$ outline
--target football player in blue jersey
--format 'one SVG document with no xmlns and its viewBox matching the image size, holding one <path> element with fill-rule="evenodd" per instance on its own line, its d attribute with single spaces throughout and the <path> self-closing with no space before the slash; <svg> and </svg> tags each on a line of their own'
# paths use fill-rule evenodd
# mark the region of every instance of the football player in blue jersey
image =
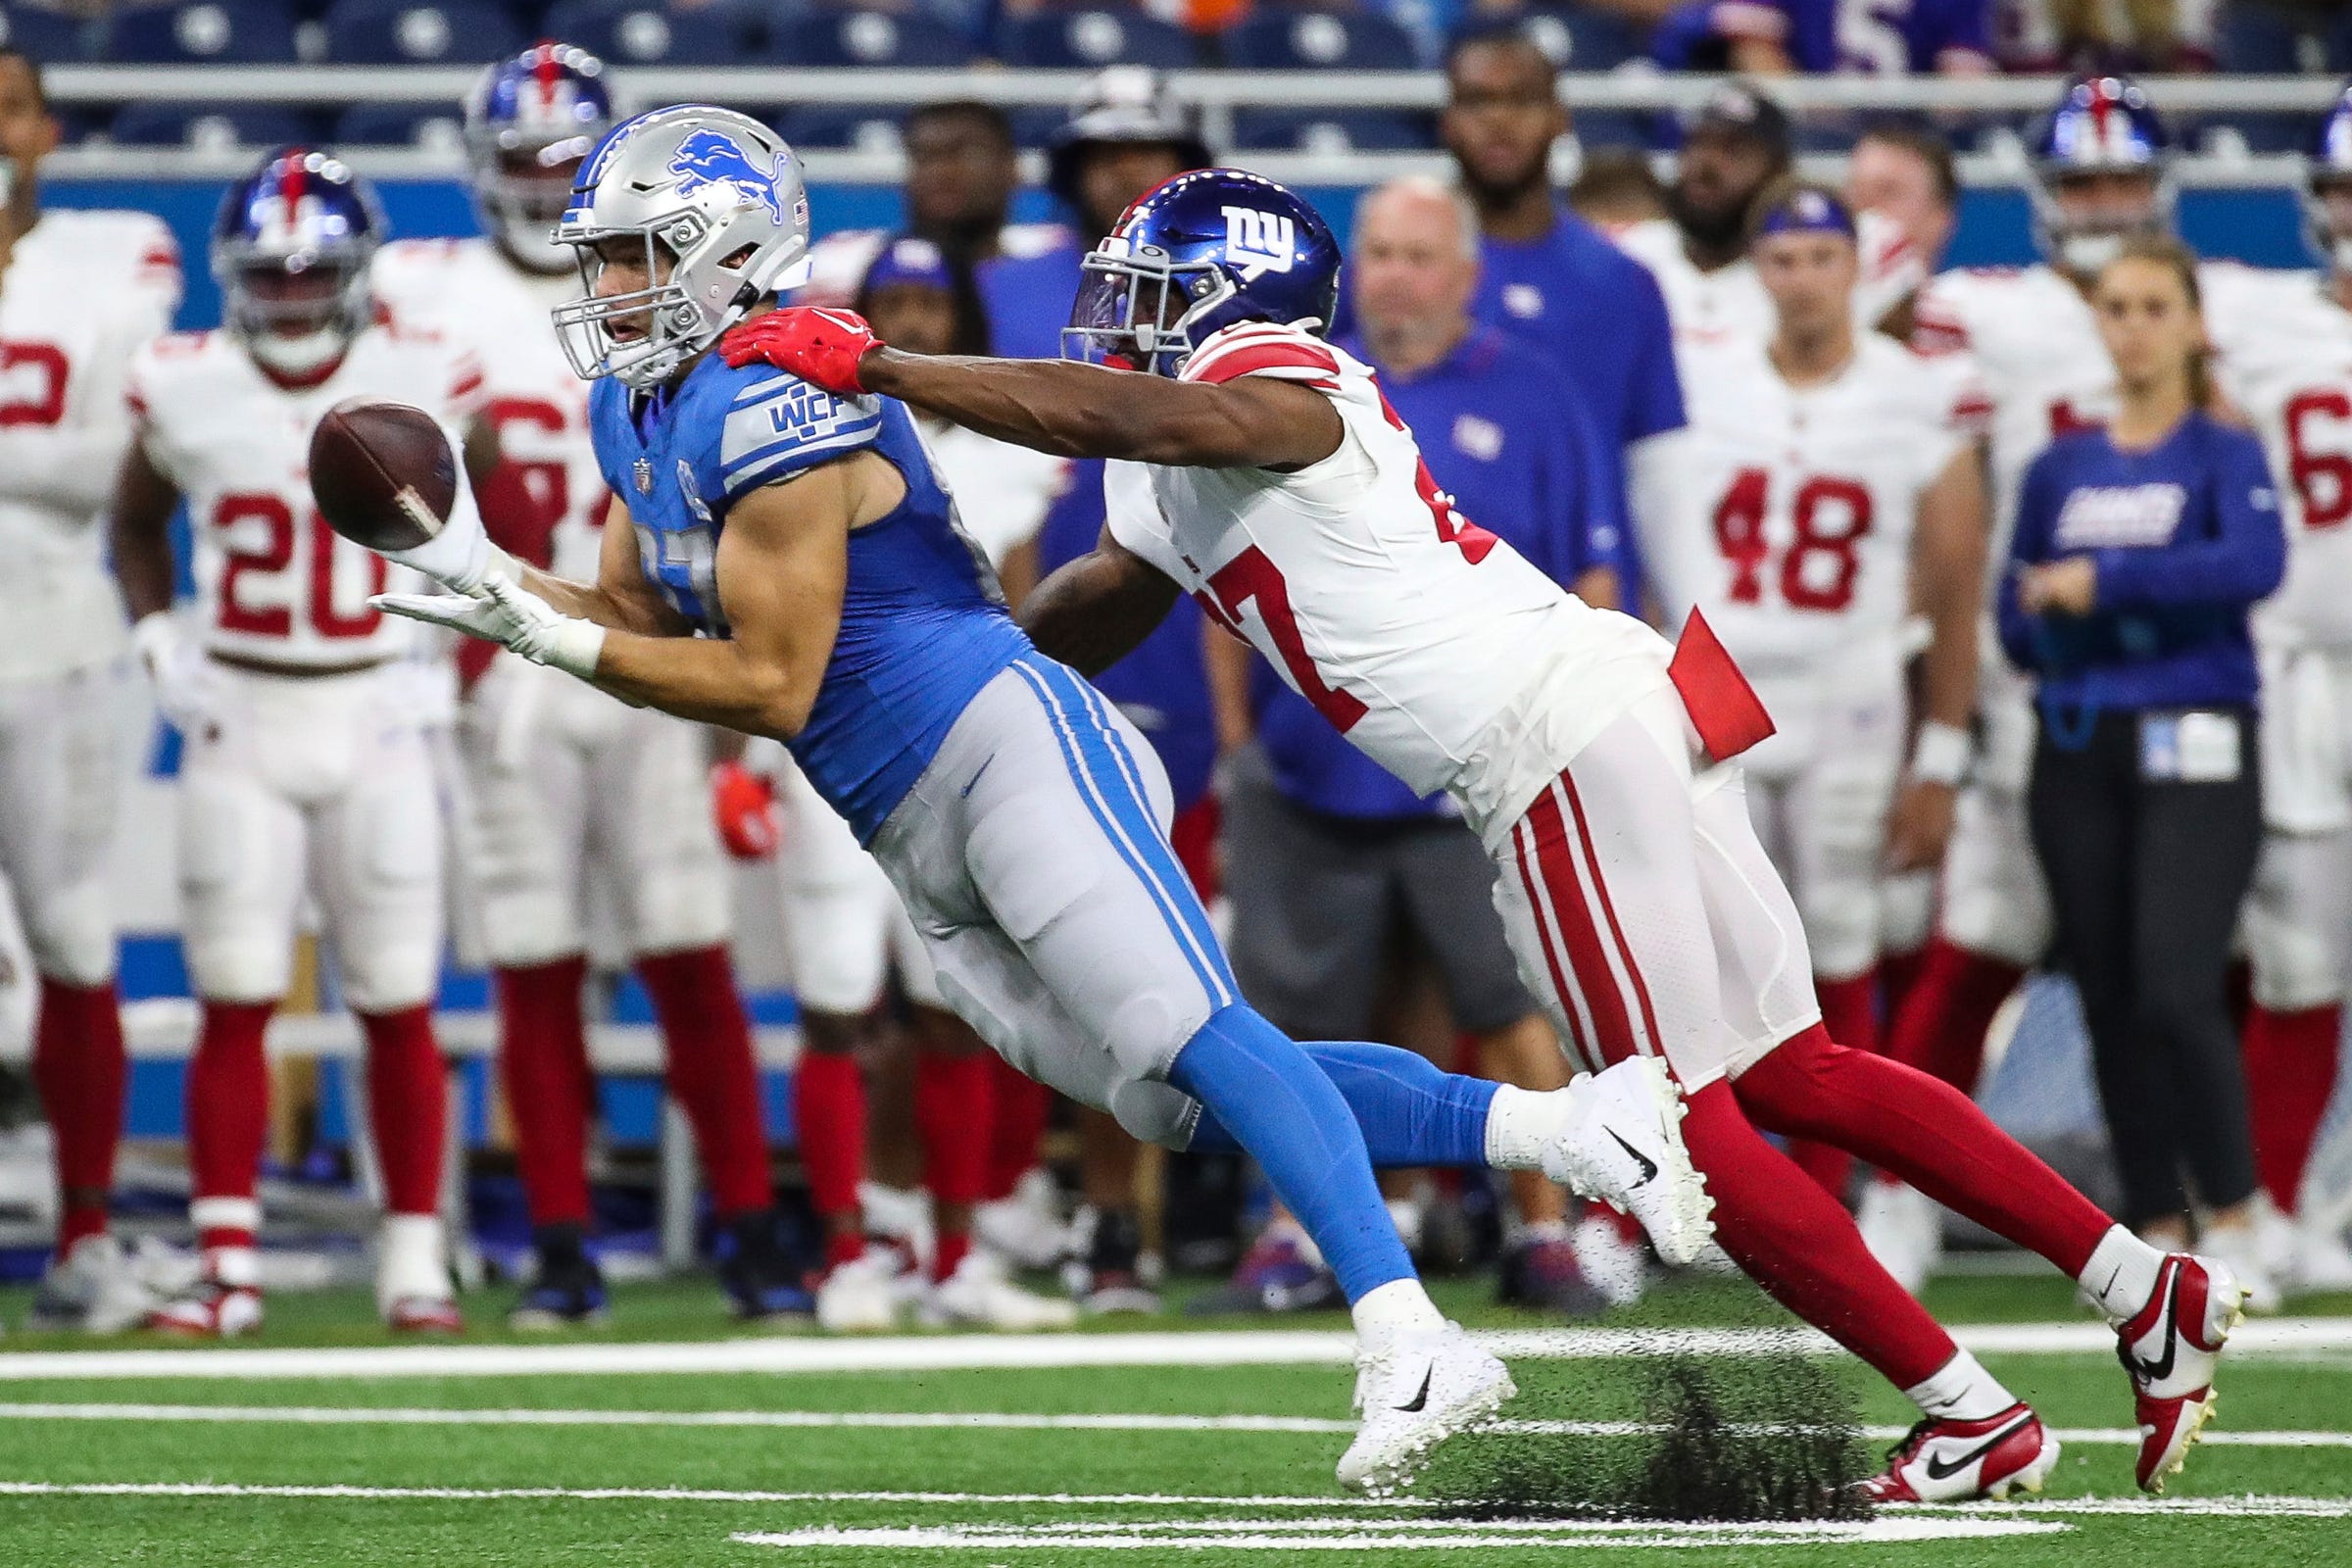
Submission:
<svg viewBox="0 0 2352 1568">
<path fill-rule="evenodd" d="M 1689 1253 L 1707 1230 L 1706 1203 L 1676 1131 L 1680 1105 L 1661 1074 L 1601 1075 L 1545 1095 L 1443 1074 L 1409 1054 L 1358 1043 L 1300 1048 L 1240 1001 L 1224 956 L 1166 843 L 1166 779 L 1142 736 L 1070 669 L 1038 654 L 1004 609 L 993 574 L 963 534 L 903 403 L 871 395 L 837 396 L 760 364 L 732 369 L 711 347 L 807 271 L 808 210 L 796 156 L 763 125 L 726 110 L 681 106 L 641 115 L 613 129 L 585 165 L 558 236 L 579 252 L 587 294 L 554 313 L 577 369 L 590 380 L 597 458 L 616 497 L 598 582 L 574 583 L 520 565 L 458 522 L 397 559 L 437 578 L 446 594 L 378 596 L 382 609 L 490 639 L 633 702 L 786 742 L 808 779 L 877 856 L 918 926 L 947 999 L 1008 1061 L 1147 1138 L 1178 1148 L 1248 1151 L 1334 1265 L 1356 1317 L 1363 1427 L 1339 1465 L 1342 1482 L 1378 1492 L 1407 1481 L 1437 1442 L 1494 1411 L 1515 1391 L 1506 1368 L 1441 1316 L 1414 1276 L 1371 1174 L 1378 1163 L 1534 1167 L 1655 1221 L 1662 1247 Z"/>
</svg>

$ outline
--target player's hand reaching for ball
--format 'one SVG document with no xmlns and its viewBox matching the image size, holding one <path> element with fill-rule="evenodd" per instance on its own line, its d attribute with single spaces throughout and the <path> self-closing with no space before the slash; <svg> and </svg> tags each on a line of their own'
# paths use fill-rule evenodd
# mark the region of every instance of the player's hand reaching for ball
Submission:
<svg viewBox="0 0 2352 1568">
<path fill-rule="evenodd" d="M 582 679 L 593 678 L 605 641 L 605 629 L 595 623 L 563 615 L 544 601 L 502 575 L 491 575 L 477 592 L 445 594 L 381 594 L 370 597 L 370 605 L 384 612 L 502 644 L 533 662 L 558 668 Z"/>
<path fill-rule="evenodd" d="M 757 361 L 768 364 L 842 397 L 866 392 L 858 368 L 866 353 L 884 346 L 864 318 L 852 312 L 828 308 L 784 308 L 761 315 L 732 329 L 720 340 L 719 351 L 729 367 L 739 368 Z"/>
</svg>

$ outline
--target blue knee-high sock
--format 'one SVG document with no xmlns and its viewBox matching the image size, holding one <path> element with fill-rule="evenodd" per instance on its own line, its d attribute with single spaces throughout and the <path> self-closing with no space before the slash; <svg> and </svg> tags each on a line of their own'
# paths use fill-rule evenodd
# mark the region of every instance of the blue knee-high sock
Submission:
<svg viewBox="0 0 2352 1568">
<path fill-rule="evenodd" d="M 1382 1045 L 1357 1042 L 1298 1042 L 1299 1048 L 1322 1069 L 1342 1095 L 1356 1121 L 1374 1168 L 1440 1166 L 1485 1167 L 1487 1119 L 1497 1084 L 1443 1071 L 1415 1053 Z M 1212 1114 L 1202 1114 L 1189 1148 L 1198 1152 L 1232 1152 L 1241 1146 Z"/>
<path fill-rule="evenodd" d="M 1245 1004 L 1220 1008 L 1182 1049 L 1170 1068 L 1169 1081 L 1201 1102 L 1239 1148 L 1256 1159 L 1276 1193 L 1317 1245 L 1351 1303 L 1378 1287 L 1413 1276 L 1413 1270 L 1373 1176 L 1362 1133 L 1340 1091 L 1304 1051 Z"/>
</svg>

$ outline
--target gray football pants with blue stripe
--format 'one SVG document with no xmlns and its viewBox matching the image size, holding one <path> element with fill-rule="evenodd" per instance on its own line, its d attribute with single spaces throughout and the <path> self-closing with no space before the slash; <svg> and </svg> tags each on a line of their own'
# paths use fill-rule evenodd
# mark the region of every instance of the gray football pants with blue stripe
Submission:
<svg viewBox="0 0 2352 1568">
<path fill-rule="evenodd" d="M 1013 1067 L 1081 1102 L 1107 1110 L 1138 1139 L 1182 1149 L 1200 1115 L 1199 1103 L 1164 1080 L 1176 1055 L 1208 1018 L 1240 996 L 1208 920 L 1165 839 L 1173 799 L 1160 761 L 1141 733 L 1081 676 L 1041 655 L 1028 655 L 991 680 L 956 720 L 932 762 L 869 846 L 897 888 L 936 967 L 943 997 Z"/>
</svg>

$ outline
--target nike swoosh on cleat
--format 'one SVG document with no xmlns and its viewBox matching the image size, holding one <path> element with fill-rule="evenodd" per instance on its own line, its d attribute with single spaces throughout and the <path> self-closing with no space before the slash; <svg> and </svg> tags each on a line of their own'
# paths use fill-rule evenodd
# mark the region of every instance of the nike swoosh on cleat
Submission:
<svg viewBox="0 0 2352 1568">
<path fill-rule="evenodd" d="M 1633 1185 L 1640 1186 L 1646 1185 L 1658 1175 L 1659 1168 L 1656 1162 L 1631 1146 L 1613 1129 L 1605 1129 L 1612 1140 L 1631 1157 L 1638 1162 L 1642 1172 L 1640 1179 Z"/>
<path fill-rule="evenodd" d="M 2153 1361 L 2128 1353 L 2131 1368 L 2151 1384 L 2163 1381 L 2173 1374 L 2177 1357 L 2178 1338 L 2175 1332 L 2180 1285 L 2180 1274 L 2178 1268 L 2173 1273 L 2165 1294 L 2164 1307 L 2159 1327 L 2163 1339 L 2164 1350 L 2161 1359 Z"/>
<path fill-rule="evenodd" d="M 1993 1449 L 2032 1423 L 2033 1417 L 2029 1415 L 1993 1435 L 1977 1447 L 1948 1462 L 1935 1456 L 1929 1456 L 1925 1467 L 1927 1475 L 1933 1480 L 1940 1482 L 1949 1478 L 1989 1454 Z"/>
<path fill-rule="evenodd" d="M 1409 1413 L 1419 1413 L 1426 1408 L 1430 1385 L 1434 1370 L 1434 1365 L 1425 1369 L 1424 1378 L 1416 1394 L 1411 1401 L 1393 1407 L 1402 1412 Z"/>
</svg>

